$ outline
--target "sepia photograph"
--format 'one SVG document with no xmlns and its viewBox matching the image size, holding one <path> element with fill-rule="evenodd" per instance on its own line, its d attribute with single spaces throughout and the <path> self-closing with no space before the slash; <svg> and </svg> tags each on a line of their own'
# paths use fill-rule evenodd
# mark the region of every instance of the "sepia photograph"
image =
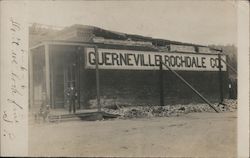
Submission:
<svg viewBox="0 0 250 158">
<path fill-rule="evenodd" d="M 239 45 L 238 36 L 239 4 L 236 0 L 222 1 L 171 0 L 161 1 L 63 1 L 56 0 L 38 1 L 22 1 L 16 4 L 5 1 L 1 2 L 1 57 L 9 52 L 1 61 L 1 153 L 5 155 L 16 155 L 14 146 L 21 150 L 17 154 L 34 157 L 235 157 L 239 156 L 238 146 L 239 92 L 239 63 L 244 61 L 239 59 Z M 245 107 L 249 112 L 249 103 L 240 106 Z M 250 89 L 247 82 L 244 87 Z M 16 10 L 16 13 L 11 13 L 11 9 Z M 249 71 L 248 62 L 245 70 Z M 249 136 L 245 137 L 249 144 Z"/>
</svg>

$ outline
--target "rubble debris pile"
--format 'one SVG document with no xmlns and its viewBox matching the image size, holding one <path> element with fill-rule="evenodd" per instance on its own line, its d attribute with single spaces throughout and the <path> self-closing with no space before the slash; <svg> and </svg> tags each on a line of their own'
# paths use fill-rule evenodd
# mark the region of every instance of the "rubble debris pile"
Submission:
<svg viewBox="0 0 250 158">
<path fill-rule="evenodd" d="M 210 108 L 207 104 L 190 104 L 186 105 L 176 105 L 156 106 L 140 106 L 128 107 L 124 106 L 121 108 L 117 109 L 113 109 L 105 108 L 103 109 L 105 112 L 117 115 L 120 115 L 120 118 L 125 118 L 123 119 L 130 118 L 137 118 L 158 117 L 166 117 L 177 116 L 188 113 L 199 112 L 214 112 L 214 110 Z M 225 99 L 224 104 L 214 104 L 215 107 L 221 112 L 232 112 L 237 110 L 237 100 L 226 100 Z"/>
<path fill-rule="evenodd" d="M 223 104 L 221 104 L 217 107 L 221 110 L 219 111 L 228 111 L 232 112 L 237 110 L 237 100 L 229 99 L 225 99 Z"/>
</svg>

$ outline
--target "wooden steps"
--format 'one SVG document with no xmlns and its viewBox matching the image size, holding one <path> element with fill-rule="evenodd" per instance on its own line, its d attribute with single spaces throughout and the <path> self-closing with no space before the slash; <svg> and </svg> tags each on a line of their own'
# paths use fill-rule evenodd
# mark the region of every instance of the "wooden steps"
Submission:
<svg viewBox="0 0 250 158">
<path fill-rule="evenodd" d="M 50 122 L 64 121 L 78 119 L 89 121 L 94 121 L 98 120 L 107 119 L 115 118 L 121 115 L 117 115 L 104 112 L 83 112 L 81 113 L 69 114 L 53 115 L 48 116 L 49 123 Z"/>
</svg>

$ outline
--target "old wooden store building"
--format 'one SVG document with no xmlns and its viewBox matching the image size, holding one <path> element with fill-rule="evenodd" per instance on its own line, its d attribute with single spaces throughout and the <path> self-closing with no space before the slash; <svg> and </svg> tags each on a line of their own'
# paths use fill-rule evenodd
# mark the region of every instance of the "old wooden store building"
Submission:
<svg viewBox="0 0 250 158">
<path fill-rule="evenodd" d="M 223 61 L 220 68 L 218 57 L 221 51 L 204 46 L 148 37 L 105 30 L 97 27 L 81 25 L 74 25 L 58 31 L 54 31 L 44 38 L 42 36 L 38 38 L 33 35 L 31 29 L 30 36 L 30 74 L 30 108 L 39 107 L 43 101 L 55 109 L 59 108 L 63 109 L 68 107 L 65 91 L 72 84 L 75 86 L 77 93 L 76 101 L 77 109 L 87 109 L 96 106 L 97 90 L 96 76 L 98 70 L 100 100 L 102 106 L 122 105 L 135 105 L 186 104 L 194 102 L 203 102 L 200 98 L 170 70 L 167 67 L 180 75 L 201 94 L 211 102 L 219 102 L 222 94 L 226 98 L 228 95 L 228 73 L 226 64 Z M 221 54 L 221 59 L 226 60 L 226 56 Z M 96 62 L 96 52 L 98 55 L 98 65 Z M 161 71 L 161 62 L 163 63 Z"/>
</svg>

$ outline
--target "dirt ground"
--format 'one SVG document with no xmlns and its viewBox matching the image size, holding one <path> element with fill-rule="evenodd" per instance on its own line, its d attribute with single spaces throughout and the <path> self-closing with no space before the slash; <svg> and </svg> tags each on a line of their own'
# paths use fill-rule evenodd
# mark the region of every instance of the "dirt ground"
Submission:
<svg viewBox="0 0 250 158">
<path fill-rule="evenodd" d="M 100 121 L 70 121 L 57 123 L 31 124 L 29 127 L 29 152 L 30 156 L 115 156 L 121 156 L 125 157 L 134 156 L 139 157 L 137 156 L 172 157 L 236 157 L 237 121 L 237 112 L 228 112 L 224 113 L 191 113 L 175 117 L 166 117 L 150 118 L 123 120 L 119 119 Z"/>
</svg>

